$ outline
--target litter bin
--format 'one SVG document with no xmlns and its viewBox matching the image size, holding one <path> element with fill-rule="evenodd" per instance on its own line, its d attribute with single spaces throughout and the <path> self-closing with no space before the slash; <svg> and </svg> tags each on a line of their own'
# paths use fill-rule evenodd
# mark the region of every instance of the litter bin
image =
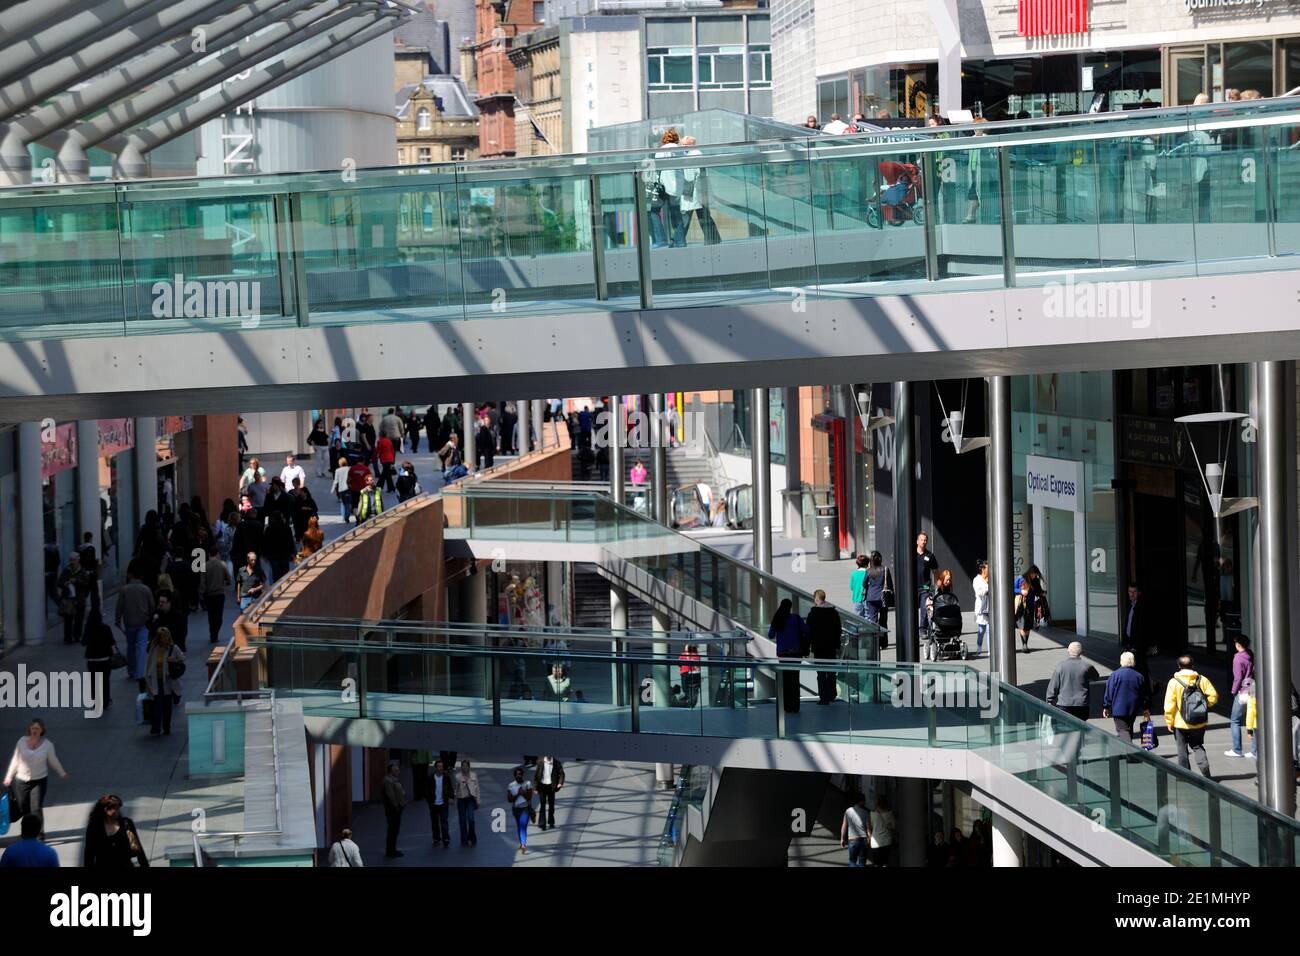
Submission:
<svg viewBox="0 0 1300 956">
<path fill-rule="evenodd" d="M 815 531 L 817 539 L 817 560 L 833 561 L 839 559 L 838 521 L 837 508 L 833 505 L 817 506 L 817 512 L 815 518 Z"/>
</svg>

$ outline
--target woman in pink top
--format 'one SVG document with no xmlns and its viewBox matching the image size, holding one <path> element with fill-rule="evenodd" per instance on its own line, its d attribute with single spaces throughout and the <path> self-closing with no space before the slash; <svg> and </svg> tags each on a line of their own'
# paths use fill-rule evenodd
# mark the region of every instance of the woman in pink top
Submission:
<svg viewBox="0 0 1300 956">
<path fill-rule="evenodd" d="M 643 485 L 646 481 L 648 473 L 643 463 L 638 460 L 633 466 L 630 473 L 631 482 L 635 485 Z"/>
</svg>

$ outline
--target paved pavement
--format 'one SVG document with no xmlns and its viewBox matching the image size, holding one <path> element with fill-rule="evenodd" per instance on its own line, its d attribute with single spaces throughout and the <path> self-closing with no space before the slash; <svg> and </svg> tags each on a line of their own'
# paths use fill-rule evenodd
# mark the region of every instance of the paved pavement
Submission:
<svg viewBox="0 0 1300 956">
<path fill-rule="evenodd" d="M 386 823 L 382 807 L 376 802 L 355 808 L 353 829 L 365 866 L 545 867 L 564 866 L 656 866 L 659 843 L 673 792 L 655 787 L 654 765 L 601 761 L 578 761 L 562 756 L 567 784 L 556 796 L 556 827 L 545 831 L 533 824 L 528 830 L 528 854 L 519 853 L 514 821 L 505 792 L 521 757 L 507 754 L 480 759 L 471 754 L 458 754 L 457 759 L 469 759 L 479 776 L 481 803 L 476 818 L 477 846 L 461 848 L 456 808 L 450 809 L 451 847 L 433 846 L 431 818 L 423 801 L 409 803 L 404 811 L 398 845 L 405 857 L 392 859 L 384 858 Z M 403 768 L 404 782 L 409 800 L 412 792 L 409 768 Z M 533 779 L 533 767 L 527 767 L 526 779 Z"/>
</svg>

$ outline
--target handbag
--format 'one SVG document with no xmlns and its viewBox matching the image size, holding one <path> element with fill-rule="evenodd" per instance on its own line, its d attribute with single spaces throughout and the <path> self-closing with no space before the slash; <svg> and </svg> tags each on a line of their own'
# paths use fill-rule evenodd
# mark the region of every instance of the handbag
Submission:
<svg viewBox="0 0 1300 956">
<path fill-rule="evenodd" d="M 10 828 L 11 824 L 10 795 L 6 792 L 0 795 L 0 836 L 7 834 Z"/>
<path fill-rule="evenodd" d="M 896 599 L 891 572 L 886 568 L 885 575 L 885 582 L 882 591 L 882 603 L 885 608 L 892 609 L 895 607 Z"/>
<path fill-rule="evenodd" d="M 110 670 L 115 670 L 127 666 L 127 659 L 117 647 L 116 643 L 114 643 L 112 652 L 110 658 Z"/>
<path fill-rule="evenodd" d="M 185 672 L 186 668 L 186 663 L 182 660 L 168 660 L 167 672 L 169 679 L 179 680 Z"/>
</svg>

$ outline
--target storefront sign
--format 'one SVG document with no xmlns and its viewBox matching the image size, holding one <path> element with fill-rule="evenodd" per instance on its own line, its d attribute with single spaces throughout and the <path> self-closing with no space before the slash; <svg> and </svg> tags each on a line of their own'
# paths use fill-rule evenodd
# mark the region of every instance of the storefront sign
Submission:
<svg viewBox="0 0 1300 956">
<path fill-rule="evenodd" d="M 134 418 L 121 418 L 120 419 L 98 420 L 98 454 L 100 458 L 110 457 L 134 447 L 135 440 L 134 427 Z"/>
<path fill-rule="evenodd" d="M 69 423 L 57 427 L 54 431 L 54 442 L 42 441 L 41 458 L 41 476 L 44 481 L 61 472 L 76 467 L 78 460 L 76 423 Z"/>
<path fill-rule="evenodd" d="M 1130 416 L 1121 416 L 1120 458 L 1126 462 L 1175 468 L 1184 465 L 1185 451 L 1184 445 L 1185 431 L 1172 420 Z"/>
<path fill-rule="evenodd" d="M 1294 0 L 1185 0 L 1185 9 L 1189 14 L 1204 10 L 1216 10 L 1236 7 L 1259 8 L 1266 6 L 1271 6 L 1290 3 Z"/>
<path fill-rule="evenodd" d="M 157 435 L 162 436 L 190 430 L 193 424 L 192 416 L 169 416 L 157 418 Z"/>
<path fill-rule="evenodd" d="M 1026 462 L 1027 503 L 1074 512 L 1085 512 L 1084 471 L 1083 462 L 1027 455 Z"/>
<path fill-rule="evenodd" d="M 1018 35 L 1025 37 L 1051 36 L 1088 33 L 1087 0 L 1018 0 Z"/>
</svg>

